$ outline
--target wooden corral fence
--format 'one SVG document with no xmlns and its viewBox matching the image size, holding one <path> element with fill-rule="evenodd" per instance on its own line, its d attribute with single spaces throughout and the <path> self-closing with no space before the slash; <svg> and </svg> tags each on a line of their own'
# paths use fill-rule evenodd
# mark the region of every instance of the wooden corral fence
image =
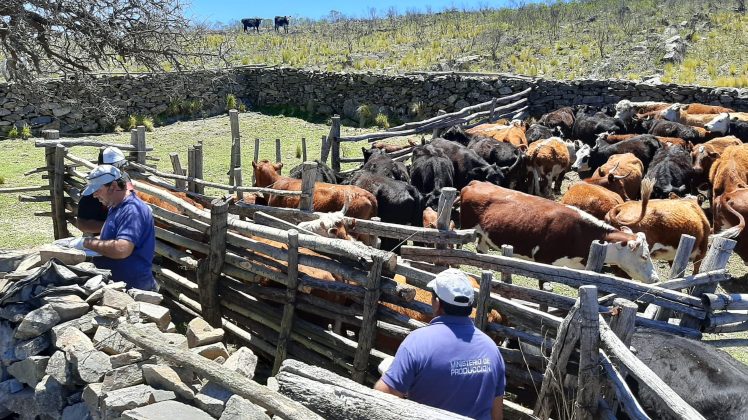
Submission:
<svg viewBox="0 0 748 420">
<path fill-rule="evenodd" d="M 682 418 L 702 418 L 627 349 L 636 324 L 697 338 L 704 331 L 744 329 L 748 317 L 730 310 L 745 309 L 746 296 L 714 294 L 717 283 L 729 279 L 725 266 L 735 242 L 716 238 L 698 274 L 685 276 L 683 256 L 674 263 L 671 280 L 649 285 L 601 273 L 605 247 L 592 243 L 587 270 L 575 270 L 511 258 L 511 247 L 503 247 L 503 255 L 479 254 L 446 246 L 475 242 L 474 230 L 448 231 L 447 223 L 456 191 L 443 191 L 438 230 L 355 219 L 354 232 L 425 243 L 434 247 L 402 246 L 401 256 L 344 240 L 325 238 L 298 229 L 296 223 L 317 218 L 312 207 L 316 163 L 304 163 L 304 190 L 292 192 L 241 186 L 241 154 L 232 155 L 231 185 L 203 181 L 194 165 L 188 165 L 187 176 L 172 155 L 173 174 L 149 167 L 144 132 L 134 131 L 132 145 L 114 145 L 131 153 L 128 169 L 136 189 L 180 210 L 176 213 L 151 204 L 157 227 L 156 259 L 152 269 L 170 303 L 190 314 L 202 316 L 214 326 L 221 326 L 272 362 L 275 373 L 284 359 L 292 356 L 371 385 L 377 378 L 375 368 L 386 356 L 379 338 L 402 339 L 411 331 L 425 324 L 379 303 L 383 302 L 430 316 L 430 305 L 415 300 L 416 292 L 448 264 L 474 267 L 483 270 L 476 293 L 476 325 L 498 340 L 516 340 L 537 350 L 533 353 L 499 346 L 506 363 L 508 391 L 538 395 L 534 413 L 543 418 L 565 409 L 585 418 L 601 415 L 610 418 L 618 406 L 633 418 L 648 418 L 622 378 L 626 373 L 659 395 L 659 409 Z M 56 238 L 68 236 L 67 221 L 73 218 L 87 172 L 95 164 L 69 153 L 70 146 L 108 146 L 91 140 L 62 140 L 51 130 L 37 146 L 46 148 L 47 164 L 28 173 L 42 173 L 49 185 L 0 192 L 50 191 L 50 196 L 21 196 L 22 201 L 50 201 Z M 244 192 L 301 195 L 301 209 L 284 209 L 245 204 L 225 197 L 213 198 L 197 193 L 197 187 L 209 187 L 239 194 Z M 514 274 L 579 288 L 579 299 L 511 283 Z M 637 303 L 655 305 L 670 312 L 667 318 L 682 317 L 681 326 L 637 313 Z M 507 401 L 507 418 L 529 418 L 527 412 Z M 210 204 L 210 210 L 202 209 L 168 192 L 185 192 L 199 203 Z M 486 321 L 490 310 L 499 311 L 507 322 L 500 324 Z M 332 330 L 308 320 L 311 315 L 333 324 Z M 333 281 L 320 277 L 320 272 L 334 273 L 343 281 Z M 677 255 L 690 255 L 687 238 Z M 232 144 L 240 143 L 232 122 Z M 692 295 L 679 290 L 692 289 Z"/>
</svg>

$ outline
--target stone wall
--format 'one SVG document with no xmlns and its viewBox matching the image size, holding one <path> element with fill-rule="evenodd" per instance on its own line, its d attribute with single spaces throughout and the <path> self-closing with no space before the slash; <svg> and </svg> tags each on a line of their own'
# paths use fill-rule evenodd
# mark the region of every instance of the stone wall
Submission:
<svg viewBox="0 0 748 420">
<path fill-rule="evenodd" d="M 11 125 L 30 124 L 34 129 L 57 128 L 64 132 L 94 132 L 107 130 L 130 114 L 155 116 L 168 110 L 170 105 L 179 100 L 198 100 L 204 105 L 200 115 L 215 115 L 224 111 L 226 94 L 234 93 L 251 107 L 260 106 L 288 105 L 321 115 L 338 114 L 355 121 L 357 107 L 369 104 L 374 114 L 382 113 L 397 121 L 408 121 L 421 116 L 434 116 L 439 109 L 450 111 L 533 87 L 530 113 L 539 114 L 564 106 L 578 104 L 602 105 L 614 103 L 625 98 L 637 101 L 648 100 L 685 103 L 696 102 L 728 106 L 740 111 L 748 111 L 748 89 L 712 88 L 666 84 L 653 85 L 614 80 L 601 81 L 593 80 L 558 81 L 501 75 L 482 76 L 447 74 L 385 75 L 366 73 L 330 73 L 289 68 L 267 67 L 238 67 L 233 69 L 156 75 L 102 76 L 89 95 L 78 95 L 83 89 L 74 82 L 58 80 L 48 82 L 47 86 L 55 97 L 42 100 L 29 98 L 10 85 L 0 83 L 0 130 L 8 130 Z"/>
</svg>

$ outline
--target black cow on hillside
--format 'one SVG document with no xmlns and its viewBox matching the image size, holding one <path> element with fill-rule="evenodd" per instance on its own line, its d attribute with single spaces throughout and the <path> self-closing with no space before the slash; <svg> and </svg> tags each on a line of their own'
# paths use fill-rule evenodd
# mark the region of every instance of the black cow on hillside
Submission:
<svg viewBox="0 0 748 420">
<path fill-rule="evenodd" d="M 285 31 L 285 33 L 288 33 L 289 18 L 291 18 L 288 16 L 275 16 L 274 21 L 274 28 L 277 33 L 279 29 L 278 28 L 283 27 Z"/>
<path fill-rule="evenodd" d="M 586 108 L 582 108 L 576 113 L 571 133 L 571 139 L 580 140 L 584 143 L 591 146 L 595 144 L 598 135 L 604 132 L 617 133 L 623 132 L 623 125 L 620 120 L 609 116 L 604 113 L 600 112 L 590 115 L 585 112 Z"/>
<path fill-rule="evenodd" d="M 245 18 L 240 20 L 243 25 L 243 30 L 245 33 L 250 29 L 254 28 L 258 34 L 259 32 L 259 27 L 263 19 L 259 18 Z"/>
<path fill-rule="evenodd" d="M 682 197 L 688 192 L 695 174 L 692 166 L 690 153 L 683 148 L 677 145 L 666 144 L 657 151 L 654 156 L 646 173 L 646 177 L 654 179 L 655 183 L 652 195 L 652 198 L 658 198 L 663 199 L 668 198 L 671 192 Z"/>
<path fill-rule="evenodd" d="M 412 153 L 410 173 L 411 185 L 415 186 L 421 193 L 424 197 L 424 207 L 427 206 L 437 210 L 441 189 L 445 187 L 454 187 L 454 167 L 451 160 L 440 150 L 429 144 L 414 147 Z"/>
</svg>

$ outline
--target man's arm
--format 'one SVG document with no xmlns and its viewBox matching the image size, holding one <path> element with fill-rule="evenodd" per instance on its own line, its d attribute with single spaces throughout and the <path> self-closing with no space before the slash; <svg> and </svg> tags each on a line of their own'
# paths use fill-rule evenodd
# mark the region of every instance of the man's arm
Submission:
<svg viewBox="0 0 748 420">
<path fill-rule="evenodd" d="M 104 221 L 97 220 L 93 219 L 88 219 L 77 217 L 75 225 L 81 232 L 95 234 L 97 235 L 101 233 L 101 230 L 104 224 Z"/>
<path fill-rule="evenodd" d="M 388 385 L 380 378 L 374 386 L 374 389 L 379 391 L 393 395 L 394 395 L 400 398 L 404 398 L 404 394 L 392 388 Z"/>
<path fill-rule="evenodd" d="M 503 420 L 503 396 L 499 396 L 494 398 L 492 409 L 492 420 Z"/>
<path fill-rule="evenodd" d="M 107 257 L 114 259 L 123 259 L 129 257 L 132 253 L 134 249 L 134 244 L 128 240 L 122 239 L 103 240 L 94 238 L 85 238 L 84 243 L 84 247 Z"/>
</svg>

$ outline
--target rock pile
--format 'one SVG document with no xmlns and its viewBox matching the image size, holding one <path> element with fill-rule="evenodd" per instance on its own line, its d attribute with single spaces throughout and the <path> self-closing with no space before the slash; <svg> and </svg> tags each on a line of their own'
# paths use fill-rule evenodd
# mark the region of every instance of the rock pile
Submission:
<svg viewBox="0 0 748 420">
<path fill-rule="evenodd" d="M 249 349 L 242 347 L 230 354 L 223 342 L 224 333 L 198 317 L 189 322 L 185 336 L 177 333 L 168 308 L 161 306 L 162 296 L 158 293 L 132 289 L 125 291 L 125 283 L 108 281 L 106 274 L 84 265 L 66 266 L 52 260 L 36 270 L 22 273 L 12 272 L 0 276 L 0 419 L 14 413 L 21 419 L 123 419 L 134 420 L 157 419 L 270 419 L 264 410 L 215 383 L 203 380 L 190 370 L 170 363 L 137 347 L 116 331 L 121 323 L 144 324 L 166 337 L 170 344 L 200 355 L 251 379 L 258 359 Z"/>
</svg>

